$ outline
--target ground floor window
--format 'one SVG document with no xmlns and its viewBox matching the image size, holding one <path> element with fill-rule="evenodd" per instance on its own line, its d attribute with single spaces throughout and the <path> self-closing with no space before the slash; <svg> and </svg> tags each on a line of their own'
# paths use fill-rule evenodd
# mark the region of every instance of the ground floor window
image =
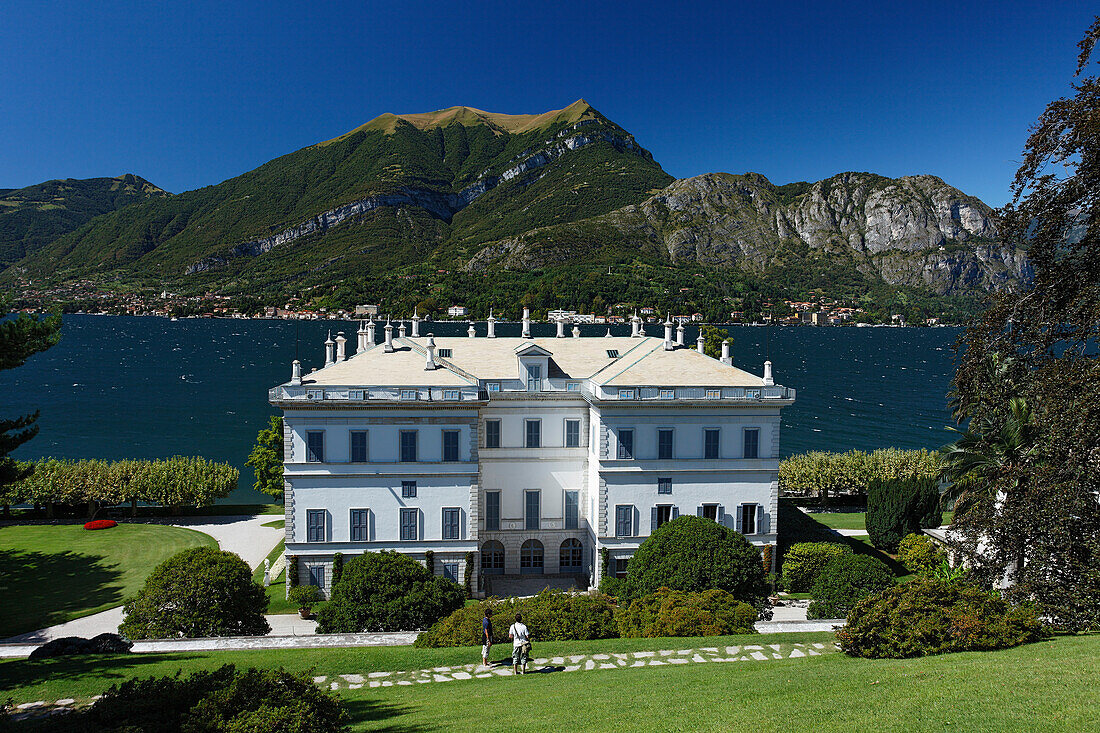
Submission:
<svg viewBox="0 0 1100 733">
<path fill-rule="evenodd" d="M 481 549 L 481 569 L 483 575 L 499 575 L 504 573 L 505 551 L 503 544 L 494 540 L 485 543 Z"/>
<path fill-rule="evenodd" d="M 322 565 L 308 565 L 307 569 L 309 580 L 309 585 L 315 586 L 323 589 L 325 585 L 325 567 Z"/>
<path fill-rule="evenodd" d="M 580 572 L 583 560 L 583 549 L 580 541 L 574 538 L 571 538 L 564 541 L 560 546 L 559 567 L 561 573 L 569 573 Z"/>
<path fill-rule="evenodd" d="M 614 577 L 619 578 L 626 578 L 627 573 L 629 558 L 614 558 Z"/>
<path fill-rule="evenodd" d="M 715 504 L 702 505 L 700 516 L 713 521 L 720 521 L 719 505 Z"/>
<path fill-rule="evenodd" d="M 740 528 L 740 532 L 745 535 L 752 535 L 757 533 L 757 504 L 743 504 L 741 507 Z"/>
<path fill-rule="evenodd" d="M 520 570 L 522 574 L 542 574 L 544 565 L 544 547 L 540 541 L 532 539 L 524 542 L 521 547 Z"/>
<path fill-rule="evenodd" d="M 442 563 L 443 572 L 443 576 L 457 583 L 459 582 L 459 563 L 456 561 L 453 562 L 450 561 Z"/>
</svg>

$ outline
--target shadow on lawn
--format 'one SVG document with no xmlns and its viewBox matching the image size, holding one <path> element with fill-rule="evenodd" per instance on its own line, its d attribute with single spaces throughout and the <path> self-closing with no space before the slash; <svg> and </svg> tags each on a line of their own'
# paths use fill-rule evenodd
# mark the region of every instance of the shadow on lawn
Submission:
<svg viewBox="0 0 1100 733">
<path fill-rule="evenodd" d="M 0 639 L 46 627 L 65 620 L 74 612 L 106 605 L 119 605 L 123 602 L 122 587 L 118 582 L 122 574 L 115 566 L 105 563 L 101 557 L 68 551 L 53 553 L 0 549 L 0 595 L 9 601 L 0 617 Z"/>
<path fill-rule="evenodd" d="M 403 723 L 396 721 L 386 724 L 381 723 L 407 714 L 413 711 L 411 707 L 385 702 L 378 699 L 360 699 L 343 700 L 343 707 L 348 716 L 347 722 L 357 727 L 365 723 L 369 724 L 369 730 L 387 733 L 420 733 L 431 729 L 417 723 Z"/>
<path fill-rule="evenodd" d="M 874 557 L 885 563 L 896 576 L 908 575 L 909 571 L 895 559 L 866 542 L 842 535 L 803 512 L 791 502 L 780 500 L 779 507 L 779 521 L 780 533 L 779 548 L 781 557 L 791 545 L 800 542 L 832 542 L 848 545 L 855 553 Z"/>
</svg>

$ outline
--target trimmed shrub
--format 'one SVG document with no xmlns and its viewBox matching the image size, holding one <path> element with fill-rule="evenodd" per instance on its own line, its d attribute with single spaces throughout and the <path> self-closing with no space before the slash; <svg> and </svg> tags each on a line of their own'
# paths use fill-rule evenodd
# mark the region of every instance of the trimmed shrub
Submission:
<svg viewBox="0 0 1100 733">
<path fill-rule="evenodd" d="M 921 479 L 893 479 L 874 482 L 869 486 L 866 519 L 866 527 L 872 544 L 877 548 L 890 553 L 896 553 L 901 539 L 907 535 L 917 532 L 922 528 L 939 526 L 941 518 L 938 480 L 934 478 Z"/>
<path fill-rule="evenodd" d="M 117 654 L 130 653 L 133 643 L 116 634 L 108 633 L 103 633 L 89 639 L 81 637 L 65 637 L 52 640 L 33 650 L 27 658 L 32 661 L 42 659 L 64 656 L 90 654 Z"/>
<path fill-rule="evenodd" d="M 600 582 L 598 588 L 599 592 L 617 599 L 626 597 L 626 579 L 610 576 L 608 577 L 603 577 Z"/>
<path fill-rule="evenodd" d="M 340 581 L 333 585 L 329 601 L 317 615 L 319 633 L 352 633 L 364 631 L 395 631 L 427 628 L 444 616 L 463 606 L 466 593 L 457 583 L 441 576 L 432 575 L 423 565 L 409 557 L 395 552 L 365 552 L 346 563 Z"/>
<path fill-rule="evenodd" d="M 1012 606 L 998 594 L 966 582 L 953 583 L 931 578 L 918 578 L 866 597 L 852 609 L 846 626 L 836 633 L 842 650 L 852 656 L 871 658 L 908 658 L 951 652 L 1008 648 L 1047 637 L 1050 633 L 1039 620 L 1035 609 L 1029 605 Z"/>
<path fill-rule="evenodd" d="M 316 586 L 310 585 L 303 586 L 299 585 L 290 590 L 287 599 L 290 604 L 302 608 L 307 608 L 319 603 L 323 600 L 319 590 Z"/>
<path fill-rule="evenodd" d="M 132 680 L 111 687 L 91 707 L 78 712 L 51 717 L 34 729 L 51 732 L 79 730 L 88 733 L 128 733 L 132 731 L 156 731 L 160 733 L 253 733 L 272 731 L 283 733 L 335 733 L 345 730 L 341 700 L 336 694 L 319 689 L 313 682 L 309 672 L 293 673 L 284 670 L 256 669 L 237 671 L 233 665 L 226 665 L 216 670 L 195 672 L 185 677 L 178 674 L 165 677 Z"/>
<path fill-rule="evenodd" d="M 332 566 L 332 583 L 334 584 L 338 582 L 342 574 L 344 562 L 342 553 L 336 552 L 333 557 Z"/>
<path fill-rule="evenodd" d="M 265 635 L 271 630 L 264 617 L 269 602 L 264 588 L 252 580 L 252 569 L 236 554 L 209 547 L 200 547 L 182 551 L 162 563 L 153 570 L 140 591 L 126 602 L 124 608 L 125 618 L 118 630 L 129 639 Z"/>
<path fill-rule="evenodd" d="M 661 588 L 691 592 L 698 592 L 718 588 L 760 610 L 766 605 L 767 590 L 760 552 L 740 534 L 711 520 L 685 515 L 666 523 L 654 531 L 635 552 L 628 566 L 626 582 L 626 596 L 632 599 L 655 593 Z"/>
<path fill-rule="evenodd" d="M 758 617 L 757 610 L 722 590 L 712 589 L 698 593 L 678 591 L 662 588 L 655 593 L 634 600 L 627 608 L 620 610 L 617 619 L 619 635 L 623 637 L 651 637 L 708 636 L 755 633 L 754 624 Z"/>
<path fill-rule="evenodd" d="M 931 575 L 937 571 L 946 559 L 946 553 L 940 548 L 926 535 L 914 533 L 906 536 L 900 541 L 898 549 L 898 559 L 910 572 L 923 575 Z"/>
<path fill-rule="evenodd" d="M 863 598 L 878 591 L 891 587 L 895 581 L 894 575 L 883 562 L 872 556 L 847 554 L 830 561 L 818 576 L 812 589 L 813 600 L 806 613 L 808 619 L 831 618 L 845 618 L 856 603 Z"/>
<path fill-rule="evenodd" d="M 106 519 L 99 520 L 94 520 L 86 523 L 82 526 L 86 530 L 98 530 L 112 528 L 117 526 L 117 521 Z"/>
<path fill-rule="evenodd" d="M 486 608 L 492 609 L 494 619 L 500 620 L 493 624 L 493 643 L 507 642 L 507 631 L 516 612 L 521 613 L 534 638 L 540 641 L 581 640 L 613 638 L 617 635 L 615 620 L 615 606 L 611 598 L 605 595 L 572 594 L 559 590 L 548 589 L 531 598 L 489 599 L 480 603 L 467 605 L 442 619 L 417 637 L 415 646 L 424 647 L 474 646 L 482 643 L 482 620 Z"/>
<path fill-rule="evenodd" d="M 829 562 L 842 556 L 852 554 L 852 550 L 847 544 L 827 542 L 803 542 L 793 544 L 784 555 L 782 566 L 782 580 L 784 591 L 795 593 L 808 592 L 813 586 L 819 574 Z"/>
</svg>

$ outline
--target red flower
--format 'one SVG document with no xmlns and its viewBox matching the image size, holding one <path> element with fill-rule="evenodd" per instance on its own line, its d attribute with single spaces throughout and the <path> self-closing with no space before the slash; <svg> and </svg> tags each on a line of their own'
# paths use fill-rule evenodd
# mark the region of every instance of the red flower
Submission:
<svg viewBox="0 0 1100 733">
<path fill-rule="evenodd" d="M 94 530 L 111 528 L 117 526 L 117 521 L 106 519 L 99 520 L 95 520 L 84 524 L 84 529 L 89 530 Z"/>
</svg>

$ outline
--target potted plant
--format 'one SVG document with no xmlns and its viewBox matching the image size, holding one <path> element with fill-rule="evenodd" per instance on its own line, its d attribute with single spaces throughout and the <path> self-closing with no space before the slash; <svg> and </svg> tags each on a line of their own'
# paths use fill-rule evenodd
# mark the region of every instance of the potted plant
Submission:
<svg viewBox="0 0 1100 733">
<path fill-rule="evenodd" d="M 311 613 L 312 605 L 323 600 L 318 588 L 312 585 L 300 585 L 290 589 L 288 597 L 290 603 L 298 606 L 299 614 L 302 619 L 308 619 Z"/>
</svg>

